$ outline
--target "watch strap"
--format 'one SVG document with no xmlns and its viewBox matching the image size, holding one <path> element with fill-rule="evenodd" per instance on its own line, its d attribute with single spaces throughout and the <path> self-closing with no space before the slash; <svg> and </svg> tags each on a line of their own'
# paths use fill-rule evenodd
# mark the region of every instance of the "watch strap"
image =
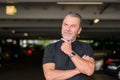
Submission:
<svg viewBox="0 0 120 80">
<path fill-rule="evenodd" d="M 73 52 L 68 56 L 71 58 L 74 56 L 75 56 L 75 54 L 77 53 Z"/>
</svg>

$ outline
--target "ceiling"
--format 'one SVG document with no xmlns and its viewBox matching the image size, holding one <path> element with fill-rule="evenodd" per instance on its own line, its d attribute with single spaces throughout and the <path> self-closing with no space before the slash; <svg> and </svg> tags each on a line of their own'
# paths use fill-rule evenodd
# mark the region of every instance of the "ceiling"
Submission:
<svg viewBox="0 0 120 80">
<path fill-rule="evenodd" d="M 96 5 L 61 5 L 56 3 L 59 1 L 84 1 L 82 0 L 0 0 L 0 39 L 7 38 L 11 38 L 26 39 L 30 38 L 31 39 L 57 39 L 61 38 L 61 31 L 60 31 L 63 18 L 64 18 L 65 14 L 71 11 L 74 11 L 80 13 L 83 19 L 83 23 L 82 25 L 83 29 L 81 34 L 77 37 L 80 39 L 95 39 L 102 40 L 109 39 L 116 40 L 120 40 L 120 36 L 119 38 L 120 32 L 120 0 L 100 0 L 105 3 L 101 5 L 94 4 Z M 15 5 L 17 9 L 17 12 L 14 16 L 6 15 L 5 10 L 6 5 Z M 95 18 L 99 18 L 100 20 L 100 22 L 96 24 L 93 24 L 92 22 Z M 85 1 L 100 1 L 98 0 L 83 0 Z M 28 36 L 24 36 L 24 33 L 28 33 Z"/>
</svg>

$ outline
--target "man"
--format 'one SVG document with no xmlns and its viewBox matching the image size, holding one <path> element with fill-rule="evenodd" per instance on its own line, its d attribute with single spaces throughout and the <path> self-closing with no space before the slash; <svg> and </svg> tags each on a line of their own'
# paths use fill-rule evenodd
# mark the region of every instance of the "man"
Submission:
<svg viewBox="0 0 120 80">
<path fill-rule="evenodd" d="M 91 76 L 93 74 L 95 66 L 95 62 L 93 58 L 93 51 L 90 45 L 86 43 L 81 42 L 76 40 L 78 33 L 79 35 L 82 29 L 81 24 L 81 16 L 77 13 L 71 12 L 67 14 L 63 21 L 62 26 L 62 31 L 61 29 L 62 36 L 61 40 L 55 43 L 48 45 L 45 50 L 43 60 L 43 69 L 46 80 L 88 80 L 88 76 Z"/>
</svg>

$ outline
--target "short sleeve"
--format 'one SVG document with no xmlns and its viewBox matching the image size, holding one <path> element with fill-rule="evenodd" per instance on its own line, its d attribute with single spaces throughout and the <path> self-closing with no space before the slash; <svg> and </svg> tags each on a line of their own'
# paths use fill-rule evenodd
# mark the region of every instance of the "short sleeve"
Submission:
<svg viewBox="0 0 120 80">
<path fill-rule="evenodd" d="M 43 57 L 43 64 L 48 63 L 54 63 L 54 57 L 53 46 L 52 45 L 48 45 L 45 49 Z"/>
</svg>

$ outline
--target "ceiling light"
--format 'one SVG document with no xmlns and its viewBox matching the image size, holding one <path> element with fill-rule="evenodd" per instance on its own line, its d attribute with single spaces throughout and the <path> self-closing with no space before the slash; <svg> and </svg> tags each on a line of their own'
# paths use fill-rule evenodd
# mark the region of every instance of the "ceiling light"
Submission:
<svg viewBox="0 0 120 80">
<path fill-rule="evenodd" d="M 96 24 L 101 20 L 97 18 L 96 18 L 90 22 L 90 25 Z"/>
<path fill-rule="evenodd" d="M 13 5 L 7 5 L 6 8 L 6 15 L 15 15 L 17 11 L 16 7 Z"/>
<path fill-rule="evenodd" d="M 96 19 L 98 18 L 94 19 L 94 22 L 95 24 L 99 22 L 100 20 L 101 19 Z"/>
<path fill-rule="evenodd" d="M 14 34 L 15 32 L 15 30 L 10 31 Z"/>
<path fill-rule="evenodd" d="M 57 2 L 57 4 L 103 4 L 103 2 Z"/>
<path fill-rule="evenodd" d="M 28 33 L 24 33 L 24 36 L 28 36 Z"/>
</svg>

